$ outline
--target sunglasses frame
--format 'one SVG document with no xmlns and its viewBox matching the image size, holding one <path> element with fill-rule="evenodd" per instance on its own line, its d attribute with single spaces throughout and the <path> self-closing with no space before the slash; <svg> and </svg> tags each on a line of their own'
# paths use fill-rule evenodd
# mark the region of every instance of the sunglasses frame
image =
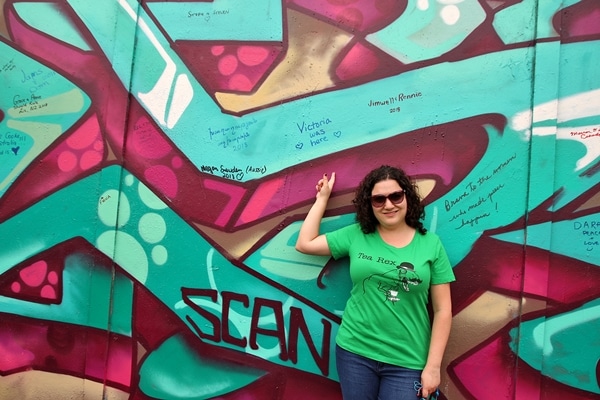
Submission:
<svg viewBox="0 0 600 400">
<path fill-rule="evenodd" d="M 389 199 L 392 204 L 396 205 L 400 204 L 405 200 L 406 194 L 404 190 L 400 190 L 391 193 L 387 195 L 376 195 L 370 197 L 371 205 L 376 208 L 384 207 L 388 199 Z M 399 200 L 395 201 L 390 197 L 394 196 L 399 194 L 400 196 Z M 379 200 L 375 200 L 376 197 Z"/>
</svg>

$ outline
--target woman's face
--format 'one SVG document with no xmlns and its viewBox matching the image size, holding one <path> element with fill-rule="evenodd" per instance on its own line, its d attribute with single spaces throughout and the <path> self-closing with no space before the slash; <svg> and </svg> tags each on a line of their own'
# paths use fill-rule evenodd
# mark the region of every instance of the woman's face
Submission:
<svg viewBox="0 0 600 400">
<path fill-rule="evenodd" d="M 398 183 L 398 182 L 392 179 L 388 179 L 377 182 L 374 186 L 371 193 L 372 201 L 374 196 L 376 201 L 379 197 L 380 203 L 382 199 L 382 196 L 391 196 L 385 199 L 382 205 L 374 204 L 374 201 L 371 202 L 372 209 L 375 216 L 381 226 L 388 229 L 400 226 L 405 224 L 405 220 L 407 209 L 407 201 L 406 196 L 398 196 L 403 190 Z M 400 202 L 399 197 L 403 197 Z"/>
</svg>

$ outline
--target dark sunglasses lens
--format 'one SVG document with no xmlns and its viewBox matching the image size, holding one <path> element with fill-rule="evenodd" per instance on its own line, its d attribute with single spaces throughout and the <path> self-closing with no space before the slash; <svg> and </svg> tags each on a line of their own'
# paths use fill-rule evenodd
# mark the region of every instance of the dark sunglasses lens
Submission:
<svg viewBox="0 0 600 400">
<path fill-rule="evenodd" d="M 404 192 L 402 191 L 398 191 L 400 192 L 395 192 L 389 195 L 388 197 L 393 204 L 397 204 L 401 203 L 404 198 Z"/>
<path fill-rule="evenodd" d="M 388 196 L 380 195 L 376 195 L 371 197 L 371 202 L 372 206 L 377 207 L 383 207 L 386 202 L 388 197 L 392 203 L 396 205 L 403 201 L 405 195 L 404 191 L 399 191 L 389 194 Z"/>
<path fill-rule="evenodd" d="M 386 201 L 386 196 L 381 195 L 371 196 L 371 202 L 374 207 L 380 207 L 384 205 Z"/>
</svg>

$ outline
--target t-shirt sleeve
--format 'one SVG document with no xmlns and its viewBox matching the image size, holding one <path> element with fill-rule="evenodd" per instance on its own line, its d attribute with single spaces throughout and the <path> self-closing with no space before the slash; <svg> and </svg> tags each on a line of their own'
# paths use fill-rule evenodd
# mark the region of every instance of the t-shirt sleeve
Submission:
<svg viewBox="0 0 600 400">
<path fill-rule="evenodd" d="M 435 236 L 435 244 L 434 249 L 435 249 L 432 268 L 431 277 L 431 284 L 440 284 L 452 282 L 456 280 L 452 267 L 444 247 L 439 237 Z"/>
<path fill-rule="evenodd" d="M 343 257 L 348 256 L 351 243 L 356 234 L 360 232 L 360 224 L 352 224 L 334 231 L 326 233 L 326 239 L 330 249 L 333 258 L 337 260 Z"/>
</svg>

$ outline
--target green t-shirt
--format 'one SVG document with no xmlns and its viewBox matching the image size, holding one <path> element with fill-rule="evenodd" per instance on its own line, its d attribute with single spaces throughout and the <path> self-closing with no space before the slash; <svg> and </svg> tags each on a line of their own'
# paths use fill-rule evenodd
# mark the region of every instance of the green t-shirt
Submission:
<svg viewBox="0 0 600 400">
<path fill-rule="evenodd" d="M 353 284 L 336 339 L 338 345 L 346 350 L 374 360 L 413 369 L 422 370 L 427 359 L 431 333 L 431 328 L 427 307 L 430 285 L 448 283 L 456 280 L 452 268 L 439 237 L 433 233 L 428 232 L 424 235 L 416 232 L 411 242 L 403 248 L 398 248 L 385 243 L 378 233 L 364 234 L 361 230 L 359 224 L 354 224 L 326 234 L 327 241 L 333 257 L 337 259 L 348 256 L 350 260 L 350 276 Z"/>
</svg>

